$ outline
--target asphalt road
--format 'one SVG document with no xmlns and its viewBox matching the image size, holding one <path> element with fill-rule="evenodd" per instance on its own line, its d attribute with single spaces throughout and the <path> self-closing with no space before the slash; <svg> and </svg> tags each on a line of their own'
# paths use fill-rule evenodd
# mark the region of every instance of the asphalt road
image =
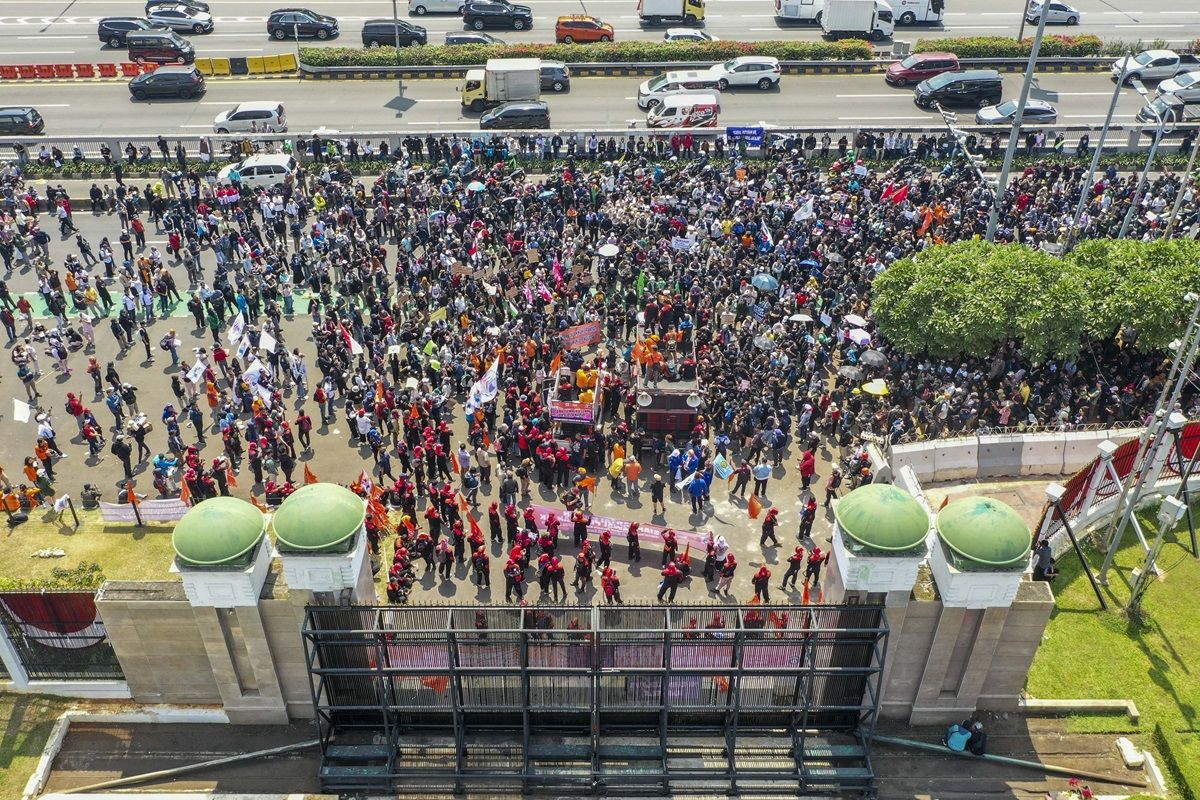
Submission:
<svg viewBox="0 0 1200 800">
<path fill-rule="evenodd" d="M 96 36 L 96 23 L 103 16 L 144 14 L 144 3 L 137 0 L 8 0 L 0 5 L 0 63 L 113 62 L 122 60 L 122 51 L 102 47 Z M 1169 0 L 1071 0 L 1083 14 L 1080 25 L 1054 32 L 1091 33 L 1110 39 L 1144 39 L 1191 40 L 1200 28 L 1200 5 Z M 230 56 L 280 53 L 296 45 L 268 40 L 264 19 L 272 9 L 288 5 L 280 0 L 209 0 L 217 24 L 213 33 L 194 37 L 200 56 Z M 534 8 L 534 29 L 524 32 L 498 31 L 494 34 L 509 42 L 552 41 L 555 17 L 585 10 L 614 24 L 617 39 L 662 39 L 661 29 L 642 29 L 636 13 L 636 0 L 523 0 Z M 926 37 L 976 35 L 1017 35 L 1024 4 L 1021 0 L 950 0 L 942 27 L 919 26 L 898 29 L 895 39 L 911 41 Z M 746 40 L 781 39 L 817 40 L 822 33 L 815 27 L 781 26 L 775 21 L 773 0 L 710 0 L 705 29 L 719 38 Z M 314 0 L 308 7 L 340 18 L 342 35 L 327 44 L 359 46 L 363 19 L 392 16 L 392 4 L 386 0 Z M 461 19 L 453 15 L 427 15 L 418 22 L 429 29 L 431 42 L 440 42 L 445 32 L 462 29 Z M 399 14 L 407 18 L 407 1 L 399 0 Z"/>
<path fill-rule="evenodd" d="M 476 129 L 478 114 L 463 114 L 455 81 L 435 80 L 406 81 L 400 97 L 393 81 L 213 80 L 202 100 L 134 102 L 123 82 L 99 84 L 62 83 L 18 84 L 4 89 L 5 103 L 36 105 L 47 120 L 47 135 L 59 138 L 73 134 L 143 135 L 161 132 L 194 135 L 212 131 L 212 120 L 221 111 L 240 102 L 252 100 L 281 101 L 286 107 L 290 132 L 301 133 L 324 127 L 347 132 Z M 856 125 L 941 128 L 942 122 L 937 112 L 921 110 L 912 101 L 912 90 L 889 87 L 879 75 L 784 76 L 779 89 L 762 92 L 751 88 L 722 95 L 720 125 L 757 124 L 764 120 L 775 126 L 827 126 L 846 130 Z M 645 114 L 637 108 L 636 97 L 640 78 L 577 78 L 567 93 L 546 95 L 555 127 L 627 127 L 631 120 L 644 127 Z M 1103 120 L 1115 84 L 1104 74 L 1056 73 L 1038 77 L 1034 96 L 1056 104 L 1062 124 L 1098 124 Z M 1134 90 L 1124 88 L 1117 112 L 1117 122 L 1131 123 L 1142 102 Z M 1005 76 L 1006 97 L 1015 97 L 1020 90 L 1020 74 Z M 959 112 L 964 124 L 974 120 L 970 109 Z"/>
</svg>

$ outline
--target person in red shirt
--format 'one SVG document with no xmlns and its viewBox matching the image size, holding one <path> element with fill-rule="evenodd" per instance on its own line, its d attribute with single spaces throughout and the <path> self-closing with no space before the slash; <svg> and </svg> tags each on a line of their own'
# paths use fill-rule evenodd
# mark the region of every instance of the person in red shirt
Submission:
<svg viewBox="0 0 1200 800">
<path fill-rule="evenodd" d="M 768 567 L 764 563 L 752 578 L 755 599 L 764 602 L 770 602 L 769 591 L 769 580 L 772 574 Z"/>
</svg>

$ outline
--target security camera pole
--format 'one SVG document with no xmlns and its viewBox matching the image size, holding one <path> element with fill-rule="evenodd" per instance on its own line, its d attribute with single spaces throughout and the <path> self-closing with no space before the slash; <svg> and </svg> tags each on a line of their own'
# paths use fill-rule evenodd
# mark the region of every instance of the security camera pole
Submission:
<svg viewBox="0 0 1200 800">
<path fill-rule="evenodd" d="M 1034 74 L 1048 14 L 1048 9 L 1043 6 L 1038 22 L 1038 26 L 1027 65 L 1022 89 L 1019 96 L 1006 151 L 993 200 L 985 239 L 989 242 L 993 241 L 998 224 L 1001 207 L 1004 202 L 1009 174 L 1018 143 L 1023 118 Z M 1022 15 L 1022 26 L 1025 19 Z"/>
</svg>

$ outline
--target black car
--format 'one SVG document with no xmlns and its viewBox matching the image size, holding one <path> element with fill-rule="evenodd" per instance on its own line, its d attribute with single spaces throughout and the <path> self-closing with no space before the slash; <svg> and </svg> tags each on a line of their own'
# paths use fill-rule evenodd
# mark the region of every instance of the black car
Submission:
<svg viewBox="0 0 1200 800">
<path fill-rule="evenodd" d="M 423 45 L 427 43 L 427 32 L 424 27 L 415 25 L 403 20 L 383 19 L 374 19 L 364 22 L 361 36 L 363 44 L 368 47 L 394 45 L 398 42 L 400 46 Z"/>
<path fill-rule="evenodd" d="M 936 103 L 949 106 L 966 106 L 979 108 L 1000 103 L 1003 90 L 1003 78 L 997 70 L 969 70 L 958 72 L 945 72 L 923 81 L 914 88 L 914 103 L 923 108 L 933 108 Z"/>
<path fill-rule="evenodd" d="M 444 43 L 447 45 L 503 45 L 505 42 L 486 33 L 473 31 L 465 31 L 461 32 L 449 32 L 445 34 L 445 39 Z"/>
<path fill-rule="evenodd" d="M 503 104 L 483 114 L 480 118 L 480 130 L 499 129 L 547 129 L 551 126 L 548 104 L 542 101 L 516 101 Z"/>
<path fill-rule="evenodd" d="M 338 21 L 334 18 L 301 8 L 288 8 L 272 11 L 268 17 L 267 24 L 268 35 L 277 40 L 283 40 L 287 38 L 316 38 L 322 40 L 338 35 Z"/>
<path fill-rule="evenodd" d="M 541 89 L 557 92 L 562 92 L 568 90 L 570 85 L 570 70 L 563 62 L 546 61 L 542 60 L 540 69 Z"/>
<path fill-rule="evenodd" d="M 132 97 L 137 100 L 144 100 L 157 97 L 174 97 L 184 99 L 190 99 L 204 94 L 206 90 L 205 78 L 196 67 L 191 65 L 183 66 L 170 65 L 161 67 L 152 72 L 140 75 L 132 79 L 128 85 Z"/>
<path fill-rule="evenodd" d="M 44 120 L 36 109 L 32 107 L 2 107 L 0 111 L 0 134 L 12 135 L 41 134 L 44 130 L 45 124 Z"/>
<path fill-rule="evenodd" d="M 100 20 L 98 24 L 97 34 L 100 41 L 112 48 L 120 48 L 126 46 L 126 37 L 130 32 L 139 31 L 166 30 L 154 25 L 144 18 L 132 17 L 107 17 Z"/>
<path fill-rule="evenodd" d="M 464 4 L 463 19 L 465 25 L 476 30 L 482 30 L 487 27 L 500 27 L 523 30 L 531 27 L 533 21 L 531 7 L 511 4 L 494 0 L 473 0 Z"/>
<path fill-rule="evenodd" d="M 208 3 L 201 0 L 147 0 L 145 7 L 145 11 L 148 15 L 155 7 L 167 5 L 182 5 L 187 7 L 196 12 L 210 13 L 211 9 Z"/>
</svg>

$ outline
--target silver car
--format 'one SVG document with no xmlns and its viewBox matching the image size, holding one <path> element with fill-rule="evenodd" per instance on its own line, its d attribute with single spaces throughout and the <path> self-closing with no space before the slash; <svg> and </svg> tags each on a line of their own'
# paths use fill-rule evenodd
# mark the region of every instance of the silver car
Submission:
<svg viewBox="0 0 1200 800">
<path fill-rule="evenodd" d="M 1051 0 L 1048 5 L 1046 25 L 1061 24 L 1071 26 L 1079 24 L 1082 15 L 1080 11 L 1071 6 L 1056 0 Z M 1043 0 L 1031 0 L 1026 16 L 1026 21 L 1031 24 L 1038 24 L 1040 17 L 1047 5 Z"/>
<path fill-rule="evenodd" d="M 1011 125 L 1014 119 L 1018 105 L 1016 101 L 1009 100 L 996 105 L 987 106 L 979 109 L 976 115 L 976 123 L 982 125 Z M 1057 110 L 1047 102 L 1033 99 L 1027 101 L 1022 120 L 1022 124 L 1049 124 L 1057 121 Z"/>
<path fill-rule="evenodd" d="M 214 26 L 211 14 L 198 11 L 186 5 L 162 5 L 154 7 L 149 11 L 147 18 L 153 25 L 165 27 L 181 32 L 199 34 L 212 31 Z"/>
<path fill-rule="evenodd" d="M 1167 95 L 1172 95 L 1186 104 L 1200 102 L 1200 71 L 1193 71 L 1178 75 L 1174 78 L 1159 83 L 1156 94 L 1160 96 Z"/>
</svg>

